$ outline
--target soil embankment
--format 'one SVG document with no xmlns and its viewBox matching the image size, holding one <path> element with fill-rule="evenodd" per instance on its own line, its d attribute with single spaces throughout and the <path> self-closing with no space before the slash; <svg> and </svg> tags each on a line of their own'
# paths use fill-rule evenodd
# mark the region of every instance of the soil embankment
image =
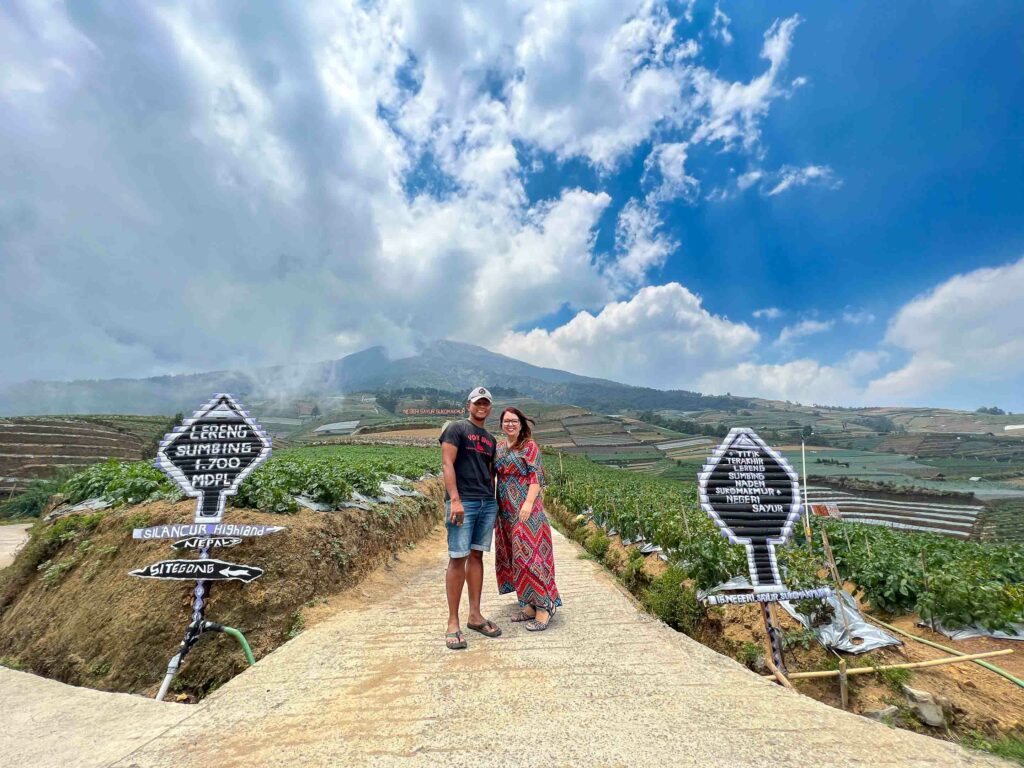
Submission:
<svg viewBox="0 0 1024 768">
<path fill-rule="evenodd" d="M 193 583 L 132 578 L 128 571 L 177 555 L 168 542 L 134 541 L 132 528 L 192 521 L 194 501 L 176 503 L 157 502 L 88 515 L 71 515 L 52 524 L 37 522 L 12 565 L 0 572 L 0 660 L 6 665 L 72 684 L 110 691 L 154 694 L 188 624 Z M 369 512 L 354 508 L 324 514 L 307 510 L 285 516 L 231 508 L 226 518 L 230 523 L 285 525 L 285 532 L 248 540 L 236 547 L 215 552 L 219 559 L 259 566 L 266 573 L 250 585 L 234 581 L 214 583 L 205 617 L 244 632 L 258 660 L 305 629 L 305 611 L 362 579 L 368 572 L 421 539 L 440 519 L 441 484 L 435 480 L 418 485 L 425 497 L 406 497 L 393 504 L 375 505 Z M 171 689 L 180 699 L 197 700 L 245 669 L 244 656 L 231 637 L 211 633 L 194 647 Z"/>
</svg>

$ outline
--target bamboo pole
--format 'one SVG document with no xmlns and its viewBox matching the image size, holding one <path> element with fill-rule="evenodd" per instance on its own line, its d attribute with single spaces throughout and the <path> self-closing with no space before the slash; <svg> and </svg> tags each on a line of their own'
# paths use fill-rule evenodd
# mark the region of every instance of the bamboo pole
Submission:
<svg viewBox="0 0 1024 768">
<path fill-rule="evenodd" d="M 1003 649 L 983 653 L 949 657 L 919 662 L 906 663 L 868 667 L 859 667 L 846 670 L 846 675 L 867 674 L 892 669 L 916 669 L 969 661 L 996 656 L 1013 654 L 1013 649 Z M 832 677 L 840 675 L 841 670 L 827 670 L 792 673 L 788 676 L 789 680 Z"/>
<path fill-rule="evenodd" d="M 848 678 L 848 671 L 846 659 L 840 657 L 838 675 L 840 688 L 841 702 L 842 708 L 845 710 L 849 709 Z"/>
<path fill-rule="evenodd" d="M 777 682 L 787 689 L 794 690 L 793 686 L 787 678 L 775 665 L 771 658 L 770 643 L 769 646 L 769 653 L 765 658 L 766 665 L 773 674 L 768 677 L 774 677 Z"/>
<path fill-rule="evenodd" d="M 806 466 L 805 445 L 802 438 L 801 443 L 802 467 L 802 476 L 801 478 L 803 486 L 804 506 L 804 527 L 805 537 L 809 553 L 813 554 L 813 549 L 808 500 Z"/>
<path fill-rule="evenodd" d="M 918 636 L 885 622 L 875 617 L 866 615 L 865 618 L 890 630 L 926 645 L 955 655 L 964 656 L 962 652 L 955 649 Z M 975 661 L 976 664 L 990 670 L 1023 688 L 1024 688 L 1024 680 L 1019 679 L 1008 672 L 986 661 Z"/>
</svg>

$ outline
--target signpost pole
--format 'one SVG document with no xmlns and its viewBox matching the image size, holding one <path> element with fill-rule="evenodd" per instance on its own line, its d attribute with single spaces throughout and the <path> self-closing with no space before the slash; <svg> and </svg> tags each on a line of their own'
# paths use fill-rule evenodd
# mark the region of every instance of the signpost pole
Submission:
<svg viewBox="0 0 1024 768">
<path fill-rule="evenodd" d="M 784 675 L 788 675 L 788 671 L 784 663 L 784 645 L 781 631 L 776 625 L 772 615 L 771 604 L 767 603 L 761 603 L 762 613 L 772 658 L 775 667 Z"/>
<path fill-rule="evenodd" d="M 808 493 L 807 488 L 807 476 L 806 463 L 805 444 L 802 439 L 801 444 L 802 468 L 802 479 L 804 503 L 804 530 L 808 551 L 813 554 L 812 534 L 809 517 Z"/>
</svg>

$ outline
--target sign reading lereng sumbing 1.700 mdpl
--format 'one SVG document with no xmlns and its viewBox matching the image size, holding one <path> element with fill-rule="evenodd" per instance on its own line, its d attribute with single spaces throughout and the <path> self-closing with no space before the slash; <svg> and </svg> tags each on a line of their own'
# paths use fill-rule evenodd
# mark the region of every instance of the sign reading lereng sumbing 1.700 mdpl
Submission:
<svg viewBox="0 0 1024 768">
<path fill-rule="evenodd" d="M 271 445 L 269 437 L 249 415 L 240 408 L 230 395 L 220 394 L 161 440 L 157 455 L 157 467 L 174 479 L 186 494 L 198 499 L 195 523 L 220 523 L 223 517 L 226 496 L 236 493 L 240 484 L 253 469 L 270 455 Z"/>
</svg>

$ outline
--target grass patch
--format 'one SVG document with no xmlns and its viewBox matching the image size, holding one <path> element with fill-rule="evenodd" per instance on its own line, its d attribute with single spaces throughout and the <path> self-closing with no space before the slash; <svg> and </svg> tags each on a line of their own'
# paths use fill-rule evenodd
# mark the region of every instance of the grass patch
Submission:
<svg viewBox="0 0 1024 768">
<path fill-rule="evenodd" d="M 977 732 L 972 732 L 963 738 L 961 743 L 965 746 L 990 753 L 1024 765 L 1024 738 L 1013 736 L 1006 736 L 994 739 L 986 737 Z"/>
<path fill-rule="evenodd" d="M 877 671 L 880 677 L 889 688 L 898 693 L 902 692 L 903 685 L 907 684 L 913 678 L 913 672 L 908 669 L 886 669 Z"/>
</svg>

